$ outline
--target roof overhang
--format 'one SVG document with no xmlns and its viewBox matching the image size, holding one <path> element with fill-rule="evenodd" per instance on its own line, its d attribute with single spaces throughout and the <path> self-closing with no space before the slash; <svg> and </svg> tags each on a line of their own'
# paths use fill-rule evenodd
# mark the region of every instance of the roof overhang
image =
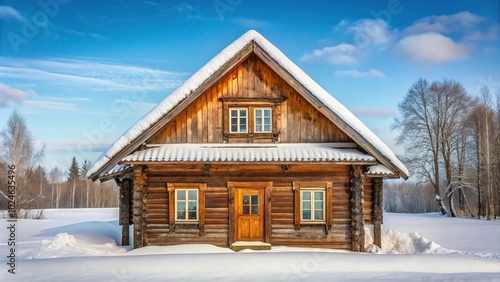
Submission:
<svg viewBox="0 0 500 282">
<path fill-rule="evenodd" d="M 293 163 L 336 164 L 347 164 L 374 165 L 378 164 L 377 160 L 373 157 L 369 155 L 352 148 L 352 145 L 343 145 L 340 143 L 298 143 L 242 144 L 229 144 L 186 144 L 150 145 L 147 149 L 134 152 L 121 160 L 120 164 L 166 164 L 207 163 L 230 164 L 243 164 L 247 163 L 258 164 L 288 164 Z"/>
</svg>

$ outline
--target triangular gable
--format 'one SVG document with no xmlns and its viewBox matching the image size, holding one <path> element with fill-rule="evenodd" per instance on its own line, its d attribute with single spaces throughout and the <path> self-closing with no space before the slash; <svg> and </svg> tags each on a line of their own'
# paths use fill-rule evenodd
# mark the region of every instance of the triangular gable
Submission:
<svg viewBox="0 0 500 282">
<path fill-rule="evenodd" d="M 161 102 L 128 130 L 99 157 L 89 172 L 88 176 L 94 180 L 99 178 L 109 171 L 125 157 L 131 153 L 206 90 L 222 76 L 253 52 L 272 68 L 307 100 L 365 150 L 372 155 L 381 163 L 394 172 L 406 179 L 409 175 L 408 170 L 385 144 L 355 116 L 306 74 L 279 50 L 256 31 L 250 30 L 227 47 L 192 76 L 187 81 Z"/>
</svg>

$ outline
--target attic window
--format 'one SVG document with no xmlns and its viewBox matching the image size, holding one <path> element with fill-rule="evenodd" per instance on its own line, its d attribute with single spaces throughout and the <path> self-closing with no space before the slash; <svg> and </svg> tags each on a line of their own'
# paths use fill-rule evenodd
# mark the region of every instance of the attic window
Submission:
<svg viewBox="0 0 500 282">
<path fill-rule="evenodd" d="M 230 111 L 230 133 L 247 133 L 248 131 L 248 112 L 246 108 L 231 108 Z"/>
<path fill-rule="evenodd" d="M 278 129 L 280 125 L 278 120 L 281 107 L 278 100 L 274 100 L 255 98 L 250 99 L 238 98 L 231 99 L 222 99 L 224 112 L 223 119 L 223 141 L 229 143 L 252 143 L 257 142 L 264 143 L 277 142 L 279 135 Z"/>
<path fill-rule="evenodd" d="M 257 133 L 271 133 L 272 131 L 272 112 L 271 108 L 255 108 L 254 111 L 254 127 L 255 125 L 254 132 Z"/>
</svg>

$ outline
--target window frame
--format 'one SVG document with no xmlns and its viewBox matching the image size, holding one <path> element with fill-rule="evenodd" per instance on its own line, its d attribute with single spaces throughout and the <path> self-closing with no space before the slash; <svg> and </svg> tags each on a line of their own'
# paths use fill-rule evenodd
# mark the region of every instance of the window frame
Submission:
<svg viewBox="0 0 500 282">
<path fill-rule="evenodd" d="M 326 201 L 325 194 L 325 189 L 323 188 L 306 188 L 300 190 L 300 221 L 302 222 L 321 223 L 325 223 L 326 219 L 325 214 L 326 216 L 325 207 L 325 199 Z M 309 200 L 311 204 L 310 210 L 311 214 L 310 215 L 311 219 L 305 219 L 303 218 L 304 206 L 303 208 L 304 201 L 303 196 L 305 192 L 307 192 L 311 194 L 311 199 Z M 315 213 L 317 210 L 314 205 L 317 201 L 315 198 L 315 193 L 318 192 L 322 193 L 322 200 L 321 198 L 322 205 L 321 209 L 322 215 L 322 219 L 315 219 Z"/>
<path fill-rule="evenodd" d="M 292 181 L 292 188 L 294 192 L 294 226 L 296 230 L 300 230 L 301 225 L 325 225 L 325 231 L 328 233 L 331 228 L 333 223 L 332 208 L 333 201 L 332 188 L 332 181 Z M 323 191 L 323 220 L 304 220 L 302 214 L 302 191 Z M 311 218 L 315 218 L 313 214 L 311 214 Z"/>
<path fill-rule="evenodd" d="M 177 225 L 193 225 L 198 225 L 199 232 L 199 236 L 203 237 L 205 233 L 205 192 L 207 188 L 207 183 L 167 183 L 168 201 L 168 216 L 169 232 L 174 233 Z M 177 220 L 177 190 L 198 190 L 197 195 L 197 220 Z"/>
<path fill-rule="evenodd" d="M 248 107 L 229 107 L 229 114 L 228 118 L 229 126 L 229 133 L 234 134 L 248 134 L 249 132 L 249 120 L 250 120 Z M 234 111 L 232 110 L 236 110 L 238 111 L 237 122 L 237 131 L 233 131 L 232 129 L 233 123 L 232 125 L 232 120 L 231 111 Z M 243 109 L 246 113 L 246 131 L 240 131 L 241 122 L 240 124 L 241 115 L 240 114 Z"/>
<path fill-rule="evenodd" d="M 253 120 L 254 125 L 253 132 L 257 134 L 263 133 L 264 134 L 273 132 L 273 111 L 272 107 L 254 107 L 253 110 Z M 262 116 L 260 117 L 262 120 L 262 129 L 261 131 L 257 131 L 257 112 L 258 110 L 262 110 Z M 265 128 L 266 124 L 265 123 L 265 116 L 264 112 L 268 109 L 270 113 L 269 120 L 269 131 L 266 131 Z"/>
<path fill-rule="evenodd" d="M 185 188 L 181 189 L 176 189 L 175 192 L 175 221 L 178 222 L 199 222 L 199 189 L 197 188 Z M 189 191 L 196 191 L 196 218 L 194 219 L 189 219 L 189 202 L 193 202 L 193 200 L 189 200 Z M 186 214 L 184 219 L 179 219 L 178 214 L 179 210 L 178 208 L 179 204 L 179 200 L 184 202 L 186 206 L 185 210 Z M 180 200 L 178 199 L 178 195 L 179 191 L 185 191 L 186 199 L 184 200 Z"/>
</svg>

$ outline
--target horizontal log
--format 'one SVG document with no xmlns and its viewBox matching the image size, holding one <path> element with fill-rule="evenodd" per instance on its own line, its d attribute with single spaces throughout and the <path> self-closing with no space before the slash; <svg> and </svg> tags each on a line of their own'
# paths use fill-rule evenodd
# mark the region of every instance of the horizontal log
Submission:
<svg viewBox="0 0 500 282">
<path fill-rule="evenodd" d="M 144 219 L 147 225 L 152 224 L 166 224 L 168 223 L 168 219 L 167 218 L 163 219 L 157 218 L 148 218 Z M 134 222 L 136 222 L 135 220 Z"/>
<path fill-rule="evenodd" d="M 166 246 L 182 244 L 201 244 L 199 243 L 207 244 L 211 244 L 217 246 L 223 247 L 227 247 L 227 239 L 225 238 L 199 238 L 195 240 L 188 238 L 184 239 L 180 238 L 175 240 L 167 240 L 164 238 L 147 238 L 146 240 L 146 244 L 149 245 L 162 246 Z"/>
</svg>

